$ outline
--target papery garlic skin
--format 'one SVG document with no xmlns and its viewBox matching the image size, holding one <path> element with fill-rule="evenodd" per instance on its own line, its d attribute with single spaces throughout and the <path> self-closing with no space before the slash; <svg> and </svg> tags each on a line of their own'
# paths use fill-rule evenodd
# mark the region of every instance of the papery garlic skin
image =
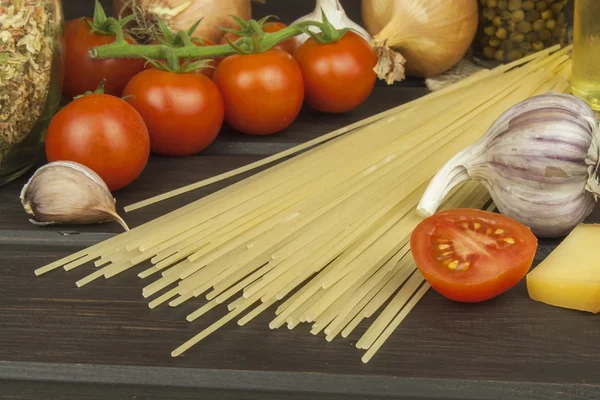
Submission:
<svg viewBox="0 0 600 400">
<path fill-rule="evenodd" d="M 330 23 L 337 29 L 350 28 L 360 35 L 368 41 L 371 42 L 372 38 L 366 30 L 356 23 L 351 20 L 346 14 L 339 0 L 316 0 L 316 6 L 313 12 L 302 17 L 293 22 L 294 24 L 299 22 L 308 21 L 323 22 L 322 13 L 323 11 Z M 309 34 L 302 34 L 294 37 L 296 48 L 305 42 L 309 37 Z M 312 26 L 308 29 L 314 32 L 321 32 L 318 28 Z"/>
<path fill-rule="evenodd" d="M 64 224 L 87 224 L 111 221 L 115 220 L 127 230 L 127 225 L 115 211 L 115 200 L 107 186 L 100 176 L 90 169 L 78 163 L 67 161 L 56 161 L 40 167 L 23 187 L 20 196 L 21 202 L 25 210 L 32 218 L 30 222 L 39 225 Z"/>
<path fill-rule="evenodd" d="M 550 93 L 530 98 L 512 107 L 499 117 L 480 140 L 457 154 L 434 177 L 422 198 L 417 210 L 424 217 L 432 215 L 451 190 L 464 181 L 474 179 L 485 185 L 500 212 L 525 224 L 539 237 L 559 237 L 565 235 L 590 214 L 596 202 L 596 197 L 599 193 L 596 176 L 599 137 L 593 111 L 586 103 L 571 95 Z"/>
</svg>

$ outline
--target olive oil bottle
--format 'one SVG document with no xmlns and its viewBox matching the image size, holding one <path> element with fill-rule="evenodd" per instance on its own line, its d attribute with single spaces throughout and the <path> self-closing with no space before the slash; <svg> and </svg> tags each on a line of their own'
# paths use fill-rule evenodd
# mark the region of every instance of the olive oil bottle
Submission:
<svg viewBox="0 0 600 400">
<path fill-rule="evenodd" d="M 573 94 L 587 102 L 595 111 L 600 111 L 600 0 L 575 0 L 575 4 L 573 42 L 573 58 L 571 82 Z"/>
</svg>

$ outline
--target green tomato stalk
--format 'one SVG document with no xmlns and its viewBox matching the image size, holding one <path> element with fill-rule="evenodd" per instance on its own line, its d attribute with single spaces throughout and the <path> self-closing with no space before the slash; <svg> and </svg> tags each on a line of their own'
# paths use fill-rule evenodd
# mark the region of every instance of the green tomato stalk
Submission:
<svg viewBox="0 0 600 400">
<path fill-rule="evenodd" d="M 102 79 L 96 89 L 92 92 L 93 91 L 88 91 L 83 94 L 74 97 L 74 99 L 78 99 L 82 97 L 98 94 L 105 94 L 105 87 L 106 79 Z"/>
<path fill-rule="evenodd" d="M 210 60 L 202 59 L 194 61 L 190 58 L 186 58 L 182 64 L 179 59 L 173 52 L 169 51 L 166 57 L 167 64 L 160 63 L 157 59 L 146 58 L 147 62 L 152 65 L 157 69 L 175 73 L 190 73 L 205 68 L 213 68 L 210 64 Z M 161 36 L 157 35 L 155 38 L 157 42 L 170 48 L 184 46 L 193 46 L 194 43 L 205 44 L 201 39 L 190 37 L 196 29 L 201 21 L 201 20 L 192 25 L 188 31 L 183 31 L 176 33 L 170 30 L 168 26 L 159 20 L 159 27 L 161 31 Z"/>
<path fill-rule="evenodd" d="M 124 40 L 123 28 L 133 19 L 133 15 L 118 20 L 107 16 L 102 6 L 98 0 L 96 0 L 93 17 L 91 21 L 87 18 L 83 18 L 93 32 L 98 34 L 107 36 L 112 35 L 116 35 L 118 39 Z"/>
<path fill-rule="evenodd" d="M 322 16 L 322 23 L 310 24 L 314 26 L 318 26 L 321 32 L 314 32 L 308 29 L 308 26 L 306 27 L 300 25 L 299 29 L 311 37 L 316 41 L 321 44 L 335 43 L 341 39 L 345 34 L 347 32 L 351 30 L 355 32 L 355 30 L 351 28 L 336 29 L 330 22 L 327 17 L 324 11 L 321 8 Z M 356 33 L 360 34 L 360 32 Z"/>
<path fill-rule="evenodd" d="M 160 44 L 150 45 L 131 44 L 124 39 L 123 28 L 123 23 L 111 17 L 105 17 L 103 10 L 103 27 L 116 36 L 116 40 L 112 43 L 91 49 L 89 54 L 92 59 L 121 58 L 145 58 L 151 60 L 168 60 L 171 66 L 175 67 L 175 60 L 186 59 L 206 59 L 224 57 L 236 54 L 254 54 L 264 52 L 287 40 L 304 33 L 308 33 L 321 43 L 331 43 L 340 39 L 348 29 L 337 30 L 324 16 L 323 22 L 313 21 L 304 21 L 293 24 L 277 32 L 269 33 L 263 31 L 262 27 L 269 17 L 265 17 L 259 21 L 253 20 L 246 21 L 233 17 L 241 28 L 238 30 L 222 29 L 240 36 L 241 38 L 235 42 L 222 45 L 198 47 L 192 42 L 199 39 L 191 37 L 192 28 L 188 31 L 171 32 L 165 25 L 161 23 L 163 38 L 158 39 Z M 315 34 L 307 29 L 312 26 L 319 28 L 322 33 Z M 96 0 L 96 7 L 102 9 L 97 0 Z M 202 22 L 198 21 L 194 27 Z"/>
</svg>

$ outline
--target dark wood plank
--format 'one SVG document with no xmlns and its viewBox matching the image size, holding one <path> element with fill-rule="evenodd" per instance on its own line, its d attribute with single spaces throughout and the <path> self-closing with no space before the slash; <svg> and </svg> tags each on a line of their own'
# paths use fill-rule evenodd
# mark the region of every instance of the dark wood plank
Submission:
<svg viewBox="0 0 600 400">
<path fill-rule="evenodd" d="M 138 180 L 134 182 L 128 187 L 114 193 L 117 203 L 117 209 L 130 226 L 134 227 L 167 213 L 265 169 L 274 164 L 269 165 L 188 193 L 130 213 L 124 213 L 123 207 L 148 198 L 243 166 L 261 159 L 263 157 L 247 156 L 204 156 L 200 157 L 174 158 L 152 157 L 146 169 Z M 32 172 L 0 189 L 0 231 L 28 231 L 37 234 L 63 232 L 95 232 L 118 233 L 122 231 L 119 225 L 114 223 L 80 226 L 48 226 L 42 227 L 31 225 L 19 199 L 20 191 Z M 600 207 L 596 207 L 586 221 L 592 223 L 600 223 Z"/>
<path fill-rule="evenodd" d="M 291 126 L 284 130 L 268 137 L 245 135 L 224 124 L 216 140 L 205 150 L 196 156 L 214 156 L 233 155 L 256 156 L 265 157 L 286 150 L 296 145 L 310 140 L 335 130 L 405 103 L 425 95 L 428 91 L 423 87 L 395 87 L 376 87 L 367 101 L 349 113 L 332 115 L 318 112 L 306 106 L 303 107 L 298 117 Z"/>
<path fill-rule="evenodd" d="M 322 336 L 311 336 L 306 326 L 291 331 L 267 329 L 274 310 L 267 311 L 243 329 L 230 323 L 180 358 L 170 358 L 171 350 L 225 313 L 219 308 L 193 324 L 185 322 L 185 315 L 203 303 L 200 299 L 172 310 L 167 306 L 150 311 L 140 293 L 144 283 L 136 277 L 138 269 L 78 290 L 73 282 L 93 270 L 90 266 L 68 273 L 58 271 L 35 279 L 33 269 L 121 231 L 114 223 L 87 227 L 35 227 L 28 223 L 17 197 L 25 178 L 0 189 L 0 398 L 59 398 L 148 398 L 273 399 L 376 398 L 383 395 L 396 398 L 509 399 L 600 399 L 600 380 L 596 360 L 600 347 L 600 333 L 596 316 L 542 305 L 529 300 L 524 283 L 497 299 L 478 305 L 462 305 L 447 301 L 430 291 L 369 364 L 360 363 L 361 352 L 352 346 L 369 325 L 364 322 L 348 340 L 340 338 L 328 344 Z M 248 163 L 425 94 L 420 80 L 410 80 L 389 88 L 380 83 L 367 103 L 350 114 L 326 117 L 305 107 L 297 121 L 286 131 L 265 139 L 245 136 L 226 128 L 216 143 L 199 156 L 180 159 L 153 157 L 142 177 L 128 188 L 116 193 L 119 207 Z M 133 227 L 232 183 L 248 174 L 124 216 Z M 255 5 L 255 17 L 276 13 L 286 23 L 311 10 L 313 2 L 268 1 L 268 6 Z M 67 19 L 91 14 L 93 1 L 64 0 Z M 545 257 L 559 241 L 540 241 L 536 263 Z M 342 1 L 350 17 L 359 21 L 359 0 Z M 588 221 L 600 222 L 598 207 Z M 111 1 L 103 0 L 109 11 Z"/>
<path fill-rule="evenodd" d="M 46 365 L 24 363 L 14 366 L 12 371 L 19 376 L 26 374 L 42 378 L 46 382 L 0 379 L 0 396 L 8 394 L 10 399 L 11 391 L 20 395 L 31 393 L 39 393 L 45 389 L 49 393 L 66 396 L 58 398 L 72 399 L 75 394 L 93 399 L 97 398 L 94 392 L 101 391 L 105 398 L 121 398 L 119 395 L 135 393 L 134 398 L 164 398 L 187 399 L 194 395 L 217 400 L 226 399 L 266 399 L 289 400 L 296 399 L 319 400 L 332 398 L 354 400 L 362 399 L 377 400 L 389 399 L 408 400 L 432 400 L 441 398 L 459 400 L 491 399 L 496 400 L 538 400 L 556 398 L 576 400 L 597 400 L 597 389 L 589 385 L 578 385 L 522 383 L 487 382 L 469 380 L 448 380 L 355 376 L 337 376 L 333 380 L 331 375 L 291 373 L 260 373 L 240 371 L 223 371 L 170 368 L 106 366 L 74 364 L 66 365 L 52 365 L 51 373 Z M 0 364 L 0 374 L 8 370 Z"/>
<path fill-rule="evenodd" d="M 126 188 L 113 194 L 117 201 L 117 208 L 126 221 L 133 227 L 148 221 L 202 197 L 250 175 L 250 172 L 169 200 L 156 205 L 126 214 L 122 211 L 123 206 L 134 203 L 179 187 L 229 171 L 260 159 L 259 157 L 237 156 L 239 157 L 205 156 L 201 157 L 173 158 L 152 157 L 146 169 L 140 178 Z M 19 201 L 19 194 L 28 177 L 28 175 L 1 188 L 0 193 L 0 230 L 22 230 L 38 232 L 106 232 L 117 233 L 123 231 L 117 224 L 111 223 L 95 225 L 77 226 L 51 226 L 39 227 L 28 223 L 28 217 Z"/>
<path fill-rule="evenodd" d="M 275 154 L 375 114 L 405 103 L 421 96 L 426 92 L 424 88 L 376 88 L 370 99 L 353 112 L 342 115 L 321 115 L 305 107 L 297 121 L 284 132 L 270 137 L 257 137 L 244 135 L 225 129 L 223 139 L 215 142 L 210 148 L 196 156 L 181 158 L 173 158 L 152 156 L 144 172 L 131 186 L 114 193 L 119 211 L 124 206 L 188 184 L 193 183 L 236 168 L 255 161 L 263 157 Z M 85 227 L 50 227 L 40 228 L 30 225 L 20 204 L 19 197 L 21 189 L 34 170 L 0 190 L 0 226 L 5 230 L 17 230 L 70 231 L 119 232 L 119 227 L 115 224 L 109 224 Z M 134 226 L 147 221 L 245 177 L 250 176 L 254 171 L 185 195 L 153 207 L 124 215 L 127 222 Z"/>
<path fill-rule="evenodd" d="M 132 400 L 171 400 L 175 398 L 183 400 L 196 400 L 200 398 L 215 400 L 331 400 L 331 394 L 303 393 L 227 390 L 153 386 L 101 384 L 78 384 L 58 382 L 4 381 L 0 381 L 0 399 L 11 400 L 30 400 L 35 399 L 58 400 Z M 350 400 L 366 399 L 362 396 L 347 395 L 343 398 Z M 370 400 L 385 399 L 390 397 L 369 396 Z"/>
<path fill-rule="evenodd" d="M 321 113 L 304 106 L 298 117 L 290 127 L 267 138 L 256 136 L 245 135 L 234 130 L 225 124 L 218 137 L 212 145 L 199 155 L 241 155 L 264 156 L 276 153 L 287 149 L 299 143 L 307 141 L 342 127 L 408 102 L 424 95 L 428 91 L 423 87 L 403 87 L 398 85 L 393 87 L 385 87 L 377 86 L 367 101 L 349 113 L 334 115 Z"/>
<path fill-rule="evenodd" d="M 93 270 L 91 266 L 67 273 L 59 271 L 35 279 L 31 270 L 70 252 L 77 248 L 44 246 L 32 252 L 30 246 L 0 246 L 0 255 L 3 259 L 0 313 L 0 360 L 8 361 L 174 367 L 205 369 L 311 373 L 439 379 L 468 379 L 478 381 L 501 381 L 600 385 L 600 377 L 595 368 L 600 347 L 600 332 L 596 316 L 547 306 L 529 300 L 524 283 L 499 298 L 479 305 L 456 304 L 445 300 L 433 292 L 429 292 L 369 364 L 360 363 L 362 352 L 352 346 L 369 325 L 364 322 L 348 340 L 341 338 L 329 343 L 321 336 L 312 336 L 305 325 L 290 332 L 286 329 L 270 330 L 267 325 L 274 315 L 271 309 L 243 328 L 230 323 L 180 358 L 170 358 L 170 350 L 225 313 L 220 307 L 194 323 L 185 323 L 184 316 L 204 302 L 199 299 L 171 310 L 167 305 L 150 311 L 141 295 L 142 284 L 133 270 L 111 280 L 98 282 L 81 289 L 74 287 L 74 281 Z M 537 261 L 546 256 L 550 248 L 541 247 Z"/>
</svg>

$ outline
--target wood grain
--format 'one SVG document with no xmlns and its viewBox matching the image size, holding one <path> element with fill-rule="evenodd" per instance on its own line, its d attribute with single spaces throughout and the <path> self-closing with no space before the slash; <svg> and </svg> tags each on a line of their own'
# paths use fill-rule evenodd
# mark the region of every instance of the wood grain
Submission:
<svg viewBox="0 0 600 400">
<path fill-rule="evenodd" d="M 49 374 L 47 364 L 21 363 L 8 370 L 17 376 L 27 374 L 47 380 L 43 384 L 54 393 L 61 389 L 70 394 L 75 390 L 90 394 L 92 390 L 104 390 L 115 393 L 136 393 L 134 399 L 141 395 L 145 398 L 163 398 L 163 395 L 185 399 L 195 391 L 197 395 L 207 396 L 211 399 L 257 399 L 263 396 L 267 399 L 324 399 L 328 398 L 361 399 L 413 399 L 430 400 L 443 398 L 448 399 L 540 400 L 560 396 L 573 400 L 591 400 L 597 398 L 594 387 L 589 385 L 542 385 L 530 382 L 522 383 L 510 383 L 467 380 L 444 380 L 413 378 L 394 378 L 374 376 L 342 376 L 280 372 L 223 371 L 177 368 L 133 367 L 89 365 L 53 365 L 55 372 Z M 0 390 L 3 383 L 15 385 L 26 384 L 20 392 L 31 390 L 26 381 L 0 381 Z M 39 392 L 39 383 L 30 387 Z M 68 386 L 62 383 L 69 380 Z"/>
<path fill-rule="evenodd" d="M 171 400 L 175 398 L 183 400 L 196 400 L 200 398 L 215 400 L 331 400 L 331 394 L 309 393 L 299 393 L 275 391 L 250 391 L 198 388 L 191 388 L 133 385 L 95 384 L 84 383 L 80 384 L 57 382 L 5 381 L 0 381 L 0 398 L 11 400 L 29 400 L 36 399 L 57 400 L 133 400 Z M 343 399 L 350 400 L 358 400 L 365 399 L 365 396 L 346 395 Z M 390 397 L 369 396 L 369 400 L 390 399 Z"/>
<path fill-rule="evenodd" d="M 74 281 L 93 270 L 91 266 L 67 273 L 59 271 L 37 278 L 31 273 L 34 268 L 73 251 L 78 248 L 44 246 L 32 253 L 30 246 L 0 246 L 0 253 L 4 261 L 0 311 L 0 360 L 59 363 L 103 364 L 233 370 L 270 371 L 444 379 L 464 379 L 520 382 L 600 384 L 600 376 L 594 368 L 600 347 L 600 332 L 597 318 L 588 314 L 550 307 L 529 300 L 523 283 L 503 296 L 480 305 L 453 304 L 433 292 L 429 292 L 369 364 L 363 364 L 359 361 L 362 352 L 352 346 L 369 325 L 363 324 L 348 340 L 341 338 L 329 343 L 321 336 L 311 336 L 306 328 L 270 330 L 267 326 L 274 313 L 270 309 L 243 329 L 231 323 L 179 358 L 170 358 L 170 350 L 225 313 L 219 308 L 194 323 L 185 323 L 184 316 L 203 303 L 201 299 L 173 309 L 166 306 L 150 311 L 141 296 L 141 283 L 133 270 L 109 281 L 101 281 L 81 289 L 74 287 Z M 546 256 L 549 248 L 541 248 L 538 260 Z"/>
<path fill-rule="evenodd" d="M 322 336 L 312 336 L 305 325 L 292 330 L 267 328 L 274 311 L 270 309 L 243 328 L 230 323 L 179 358 L 170 358 L 171 350 L 225 313 L 220 307 L 194 323 L 185 323 L 185 316 L 204 302 L 200 298 L 175 309 L 165 306 L 151 311 L 140 294 L 144 283 L 135 275 L 142 267 L 107 281 L 99 281 L 78 290 L 73 283 L 94 269 L 90 265 L 68 273 L 58 271 L 36 278 L 32 270 L 121 231 L 117 224 L 37 228 L 28 222 L 17 197 L 25 178 L 0 189 L 0 390 L 1 399 L 133 399 L 317 399 L 491 399 L 600 399 L 600 375 L 597 371 L 597 356 L 600 352 L 600 330 L 597 316 L 547 306 L 529 300 L 524 283 L 499 298 L 479 305 L 455 304 L 430 291 L 368 365 L 360 362 L 362 353 L 353 346 L 374 319 L 360 325 L 349 339 L 338 338 L 329 344 Z M 233 169 L 425 94 L 421 80 L 415 79 L 390 87 L 380 83 L 366 103 L 352 113 L 336 116 L 321 115 L 305 107 L 297 121 L 286 131 L 268 138 L 247 137 L 227 128 L 211 148 L 197 156 L 185 158 L 153 157 L 142 177 L 131 186 L 115 194 L 118 208 L 163 192 Z M 246 174 L 123 216 L 134 227 L 250 175 Z M 267 6 L 255 5 L 255 17 L 276 13 L 286 23 L 311 10 L 313 3 L 308 1 L 268 0 Z M 67 19 L 91 14 L 93 1 L 63 0 Z M 342 0 L 350 17 L 360 22 L 360 0 Z M 541 240 L 535 264 L 544 258 L 560 241 Z M 587 222 L 600 222 L 598 207 Z M 102 0 L 108 11 L 112 1 Z"/>
<path fill-rule="evenodd" d="M 206 156 L 202 157 L 171 158 L 161 157 L 152 157 L 142 175 L 131 185 L 113 194 L 116 199 L 118 211 L 132 228 L 137 226 L 231 184 L 250 175 L 249 173 L 232 178 L 175 198 L 165 202 L 130 213 L 123 213 L 123 206 L 134 203 L 179 187 L 229 171 L 260 159 L 260 157 L 240 156 Z M 80 232 L 104 232 L 117 233 L 122 231 L 118 224 L 114 223 L 80 226 L 50 226 L 40 227 L 30 224 L 19 200 L 19 194 L 21 189 L 28 177 L 22 178 L 0 189 L 0 227 L 4 230 L 20 230 L 33 231 L 38 233 L 71 231 Z"/>
<path fill-rule="evenodd" d="M 316 112 L 305 107 L 298 119 L 284 132 L 265 138 L 253 137 L 230 131 L 229 138 L 217 141 L 206 151 L 195 156 L 179 158 L 152 156 L 141 176 L 131 185 L 114 193 L 118 210 L 129 224 L 133 227 L 157 217 L 261 170 L 256 170 L 187 194 L 157 205 L 126 214 L 122 214 L 122 207 L 182 186 L 202 180 L 256 161 L 263 157 L 275 154 L 307 141 L 375 114 L 400 105 L 426 94 L 425 88 L 376 88 L 368 101 L 352 112 L 344 115 L 315 115 Z M 119 224 L 107 224 L 82 227 L 33 227 L 28 221 L 19 200 L 20 191 L 33 172 L 33 170 L 21 178 L 0 189 L 0 227 L 4 230 L 27 230 L 40 232 L 73 231 L 110 232 L 121 232 Z M 40 165 L 46 161 L 42 158 Z"/>
</svg>

